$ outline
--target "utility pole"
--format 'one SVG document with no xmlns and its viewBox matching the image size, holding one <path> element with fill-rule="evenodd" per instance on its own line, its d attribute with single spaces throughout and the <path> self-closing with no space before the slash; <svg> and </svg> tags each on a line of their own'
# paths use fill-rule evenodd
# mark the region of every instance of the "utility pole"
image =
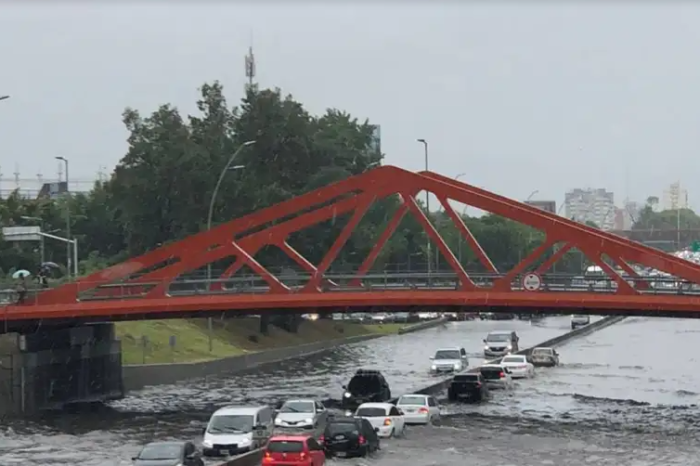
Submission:
<svg viewBox="0 0 700 466">
<path fill-rule="evenodd" d="M 252 33 L 251 36 L 251 43 L 249 47 L 248 53 L 245 57 L 245 74 L 248 80 L 248 89 L 252 89 L 253 84 L 256 73 L 255 58 L 253 53 L 252 40 Z"/>
</svg>

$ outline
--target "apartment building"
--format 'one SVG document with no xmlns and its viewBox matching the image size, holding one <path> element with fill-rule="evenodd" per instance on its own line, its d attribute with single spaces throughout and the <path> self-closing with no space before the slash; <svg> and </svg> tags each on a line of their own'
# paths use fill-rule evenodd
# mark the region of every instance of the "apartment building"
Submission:
<svg viewBox="0 0 700 466">
<path fill-rule="evenodd" d="M 577 188 L 566 193 L 564 207 L 566 217 L 581 222 L 592 222 L 599 226 L 602 230 L 610 230 L 614 228 L 616 215 L 614 200 L 614 193 L 601 188 L 595 189 L 583 189 Z"/>
</svg>

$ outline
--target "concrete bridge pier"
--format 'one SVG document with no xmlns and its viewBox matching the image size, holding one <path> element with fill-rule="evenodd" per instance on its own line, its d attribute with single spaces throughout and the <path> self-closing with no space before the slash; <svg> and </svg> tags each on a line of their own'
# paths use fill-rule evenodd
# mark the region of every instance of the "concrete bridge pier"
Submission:
<svg viewBox="0 0 700 466">
<path fill-rule="evenodd" d="M 69 404 L 99 402 L 122 398 L 124 393 L 122 384 L 121 345 L 115 338 L 113 324 L 105 323 L 63 328 L 48 327 L 29 334 L 10 334 L 3 336 L 5 345 L 0 345 L 5 354 L 0 354 L 0 414 L 31 415 L 44 410 L 60 409 Z M 10 344 L 12 337 L 16 342 Z"/>
</svg>

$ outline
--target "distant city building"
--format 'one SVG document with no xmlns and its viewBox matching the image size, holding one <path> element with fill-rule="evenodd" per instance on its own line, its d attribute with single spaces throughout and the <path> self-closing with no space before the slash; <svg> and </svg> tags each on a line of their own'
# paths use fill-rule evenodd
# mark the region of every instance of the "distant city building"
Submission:
<svg viewBox="0 0 700 466">
<path fill-rule="evenodd" d="M 689 208 L 688 201 L 688 194 L 687 190 L 682 188 L 680 182 L 675 182 L 670 185 L 669 188 L 664 191 L 663 196 L 662 205 L 664 210 L 668 210 L 685 209 Z"/>
<path fill-rule="evenodd" d="M 530 201 L 525 201 L 525 204 L 532 206 L 551 213 L 555 214 L 557 213 L 556 206 L 556 201 L 532 200 L 528 200 Z"/>
<path fill-rule="evenodd" d="M 608 191 L 604 189 L 600 188 L 598 189 L 575 189 L 565 194 L 565 213 L 566 217 L 582 223 L 589 222 L 593 222 L 600 228 L 604 230 L 610 230 L 614 228 L 616 215 L 614 201 L 614 193 Z"/>
</svg>

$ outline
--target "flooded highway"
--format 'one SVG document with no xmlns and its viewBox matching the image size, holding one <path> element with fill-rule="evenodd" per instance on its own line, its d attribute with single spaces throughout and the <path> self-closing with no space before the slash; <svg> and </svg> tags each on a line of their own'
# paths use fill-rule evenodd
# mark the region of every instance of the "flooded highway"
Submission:
<svg viewBox="0 0 700 466">
<path fill-rule="evenodd" d="M 526 321 L 485 322 L 480 321 L 453 323 L 411 334 L 391 336 L 337 348 L 333 350 L 252 370 L 248 372 L 184 382 L 180 384 L 154 387 L 132 393 L 125 399 L 97 411 L 47 416 L 40 421 L 14 421 L 0 426 L 0 464 L 30 466 L 48 465 L 114 466 L 131 465 L 131 457 L 147 442 L 174 438 L 199 440 L 201 431 L 212 412 L 223 405 L 238 403 L 274 403 L 289 397 L 307 396 L 323 399 L 338 399 L 342 388 L 358 367 L 382 370 L 395 395 L 428 385 L 433 379 L 428 373 L 430 358 L 436 349 L 447 346 L 464 346 L 470 355 L 470 366 L 482 363 L 482 340 L 489 331 L 496 329 L 514 329 L 519 333 L 521 347 L 527 347 L 569 331 L 569 317 L 554 317 L 531 324 Z"/>
</svg>

